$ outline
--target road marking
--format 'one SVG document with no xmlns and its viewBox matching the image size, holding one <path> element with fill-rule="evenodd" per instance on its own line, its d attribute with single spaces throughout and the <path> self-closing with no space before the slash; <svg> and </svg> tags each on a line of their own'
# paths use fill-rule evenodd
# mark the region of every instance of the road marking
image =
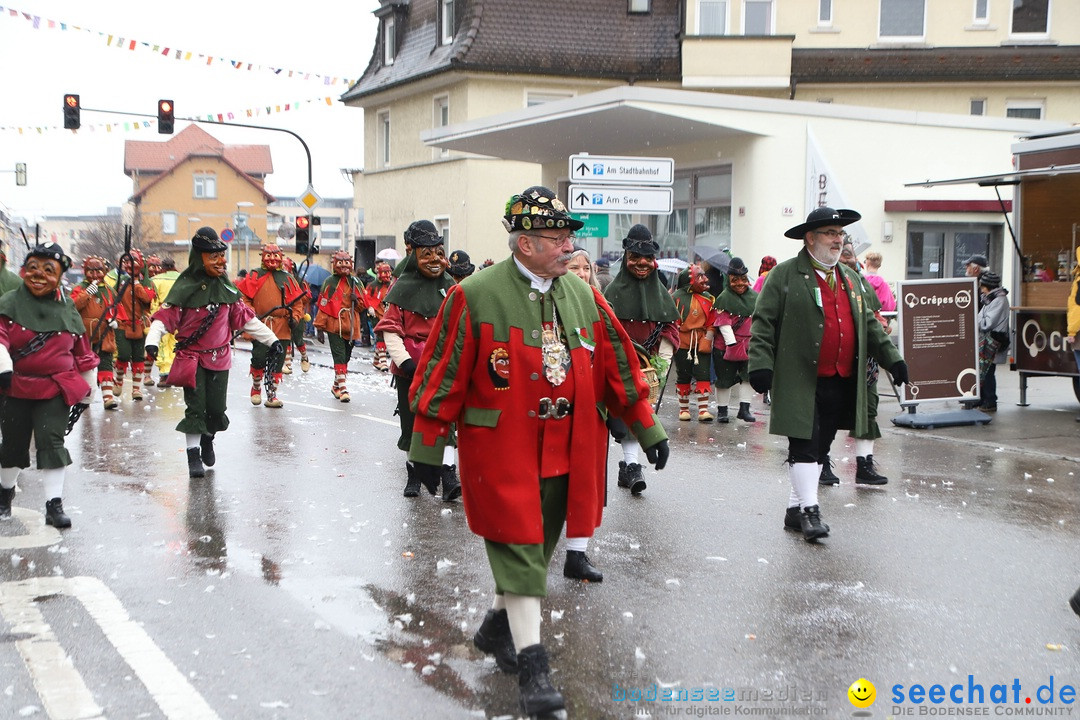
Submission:
<svg viewBox="0 0 1080 720">
<path fill-rule="evenodd" d="M 58 530 L 45 524 L 43 514 L 27 509 L 13 506 L 11 510 L 12 516 L 22 522 L 28 533 L 21 535 L 0 537 L 0 550 L 7 550 L 23 548 L 41 547 L 53 545 L 61 541 L 61 535 Z"/>
<path fill-rule="evenodd" d="M 319 410 L 334 413 L 345 412 L 338 408 L 330 408 L 323 406 L 305 403 L 293 400 L 289 400 L 289 404 L 307 408 Z"/>
<path fill-rule="evenodd" d="M 364 414 L 354 414 L 351 416 L 372 421 L 388 425 L 394 427 L 399 427 L 399 422 L 376 417 Z"/>
<path fill-rule="evenodd" d="M 54 720 L 74 720 L 104 717 L 104 710 L 96 704 L 90 691 L 41 613 L 34 598 L 62 594 L 76 598 L 100 627 L 106 637 L 142 682 L 165 716 L 171 720 L 220 720 L 218 716 L 138 624 L 131 620 L 117 597 L 100 580 L 90 577 L 47 577 L 0 584 L 0 614 L 10 623 L 12 635 L 27 634 L 30 638 L 16 641 L 16 646 L 30 674 L 47 713 Z"/>
</svg>

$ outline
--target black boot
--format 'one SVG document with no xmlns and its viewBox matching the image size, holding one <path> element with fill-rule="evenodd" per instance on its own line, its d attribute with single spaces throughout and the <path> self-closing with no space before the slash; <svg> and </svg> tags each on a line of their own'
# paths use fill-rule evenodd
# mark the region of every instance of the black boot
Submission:
<svg viewBox="0 0 1080 720">
<path fill-rule="evenodd" d="M 819 479 L 819 485 L 830 486 L 840 484 L 840 478 L 834 474 L 832 470 L 832 463 L 829 455 L 825 455 L 822 464 L 822 468 Z"/>
<path fill-rule="evenodd" d="M 1074 612 L 1078 615 L 1080 615 L 1080 590 L 1079 588 L 1070 599 L 1070 605 Z"/>
<path fill-rule="evenodd" d="M 421 482 L 413 462 L 407 461 L 406 465 L 407 473 L 407 483 L 405 487 L 403 495 L 410 498 L 419 496 L 421 487 Z"/>
<path fill-rule="evenodd" d="M 584 551 L 579 551 L 567 550 L 563 571 L 564 577 L 592 582 L 601 582 L 603 579 L 603 574 L 591 562 Z"/>
<path fill-rule="evenodd" d="M 442 498 L 444 502 L 450 502 L 455 500 L 461 496 L 461 488 L 455 465 L 443 465 L 441 474 L 442 494 Z"/>
<path fill-rule="evenodd" d="M 205 477 L 205 471 L 201 457 L 201 450 L 198 446 L 191 448 L 187 448 L 187 455 L 189 474 L 190 478 Z"/>
<path fill-rule="evenodd" d="M 637 463 L 632 463 L 628 464 L 623 461 L 619 461 L 619 469 L 618 484 L 620 487 L 629 488 L 632 494 L 637 495 L 641 493 L 647 486 L 644 480 L 641 465 Z"/>
<path fill-rule="evenodd" d="M 756 418 L 750 411 L 750 404 L 747 402 L 740 402 L 739 410 L 736 417 L 746 422 L 756 422 Z"/>
<path fill-rule="evenodd" d="M 717 406 L 716 422 L 726 424 L 730 422 L 730 418 L 728 414 L 728 406 Z"/>
<path fill-rule="evenodd" d="M 784 523 L 784 528 L 801 532 L 802 528 L 801 519 L 802 513 L 799 506 L 788 507 L 785 514 Z M 820 523 L 827 533 L 830 527 L 824 523 Z"/>
<path fill-rule="evenodd" d="M 520 706 L 525 716 L 554 712 L 565 708 L 565 702 L 562 695 L 552 684 L 549 677 L 550 671 L 547 652 L 543 645 L 537 644 L 524 648 L 518 655 L 519 692 Z"/>
<path fill-rule="evenodd" d="M 812 542 L 818 538 L 827 536 L 829 532 L 828 528 L 821 523 L 819 505 L 815 505 L 803 508 L 800 518 L 801 524 L 801 528 L 805 540 Z"/>
<path fill-rule="evenodd" d="M 12 502 L 16 491 L 14 485 L 12 488 L 8 489 L 0 487 L 0 519 L 10 518 L 12 513 L 11 512 Z"/>
<path fill-rule="evenodd" d="M 514 673 L 518 671 L 517 657 L 510 630 L 506 609 L 500 610 L 488 609 L 483 622 L 473 638 L 475 646 L 484 653 L 494 655 L 497 667 L 502 671 L 508 673 Z"/>
<path fill-rule="evenodd" d="M 888 478 L 877 472 L 873 459 L 873 454 L 868 454 L 865 458 L 861 457 L 856 458 L 857 463 L 856 484 L 879 485 L 887 484 Z"/>
<path fill-rule="evenodd" d="M 213 445 L 214 435 L 210 434 L 203 434 L 200 439 L 201 457 L 203 464 L 207 467 L 213 467 L 216 462 L 216 456 Z"/>
<path fill-rule="evenodd" d="M 45 523 L 56 528 L 70 528 L 72 523 L 70 519 L 65 513 L 62 504 L 61 498 L 54 498 L 46 502 Z"/>
</svg>

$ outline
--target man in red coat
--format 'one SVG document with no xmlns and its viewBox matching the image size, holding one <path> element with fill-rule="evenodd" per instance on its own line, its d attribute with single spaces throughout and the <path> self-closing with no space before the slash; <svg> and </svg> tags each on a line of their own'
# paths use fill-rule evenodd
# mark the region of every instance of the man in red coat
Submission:
<svg viewBox="0 0 1080 720">
<path fill-rule="evenodd" d="M 549 188 L 534 186 L 509 199 L 503 218 L 513 256 L 452 286 L 437 315 L 409 390 L 415 417 L 409 454 L 421 475 L 435 476 L 452 423 L 456 425 L 459 442 L 459 463 L 466 515 L 471 531 L 483 537 L 495 584 L 495 602 L 473 640 L 479 649 L 494 655 L 501 670 L 518 673 L 521 709 L 525 715 L 548 713 L 564 708 L 564 699 L 550 682 L 547 651 L 540 642 L 541 600 L 546 594 L 547 568 L 566 521 L 568 537 L 589 537 L 600 523 L 604 500 L 607 437 L 601 405 L 623 420 L 640 441 L 650 462 L 661 470 L 668 457 L 668 440 L 648 401 L 648 388 L 629 337 L 598 290 L 567 273 L 573 250 L 572 231 L 581 227 Z M 512 448 L 512 460 L 493 448 Z"/>
</svg>

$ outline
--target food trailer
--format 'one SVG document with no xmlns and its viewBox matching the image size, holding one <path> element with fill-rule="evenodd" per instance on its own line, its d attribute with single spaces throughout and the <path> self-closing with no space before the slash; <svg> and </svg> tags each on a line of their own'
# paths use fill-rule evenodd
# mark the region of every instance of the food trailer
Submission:
<svg viewBox="0 0 1080 720">
<path fill-rule="evenodd" d="M 910 184 L 924 186 L 965 183 L 994 188 L 1014 243 L 1016 260 L 1011 273 L 1011 282 L 1012 322 L 1011 367 L 1020 373 L 1020 405 L 1027 405 L 1026 392 L 1029 379 L 1044 376 L 1071 376 L 1075 395 L 1080 401 L 1080 377 L 1071 347 L 1065 343 L 1067 332 L 1066 310 L 1080 233 L 1080 129 L 1023 138 L 1012 146 L 1014 170 L 1002 174 Z M 1013 218 L 1011 222 L 1002 193 L 1013 193 Z"/>
</svg>

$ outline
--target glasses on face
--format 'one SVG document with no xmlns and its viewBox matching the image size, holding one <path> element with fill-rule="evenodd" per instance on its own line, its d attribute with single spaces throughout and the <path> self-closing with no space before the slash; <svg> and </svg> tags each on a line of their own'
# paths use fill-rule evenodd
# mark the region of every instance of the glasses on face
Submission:
<svg viewBox="0 0 1080 720">
<path fill-rule="evenodd" d="M 556 244 L 561 244 L 567 241 L 574 243 L 577 238 L 575 234 L 571 234 L 564 238 L 557 236 L 552 236 L 535 233 L 531 237 L 541 238 L 549 240 Z"/>
<path fill-rule="evenodd" d="M 827 236 L 831 239 L 836 239 L 840 238 L 844 235 L 843 231 L 832 229 L 827 230 L 815 230 L 813 231 L 815 234 Z"/>
</svg>

